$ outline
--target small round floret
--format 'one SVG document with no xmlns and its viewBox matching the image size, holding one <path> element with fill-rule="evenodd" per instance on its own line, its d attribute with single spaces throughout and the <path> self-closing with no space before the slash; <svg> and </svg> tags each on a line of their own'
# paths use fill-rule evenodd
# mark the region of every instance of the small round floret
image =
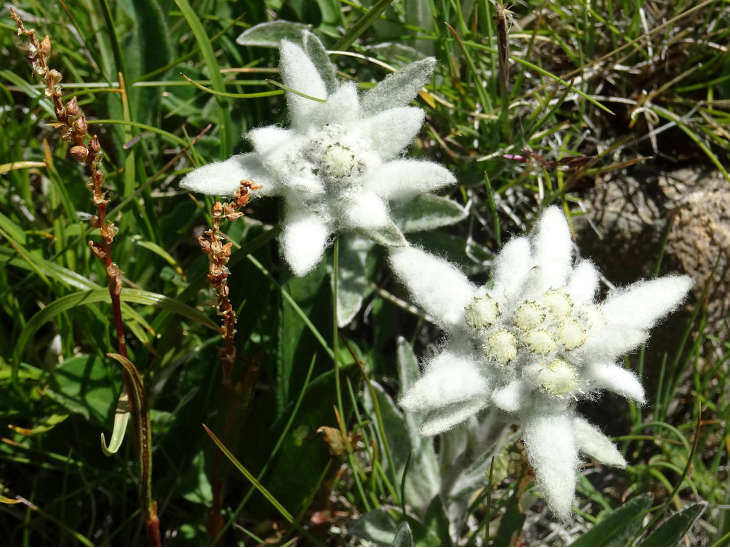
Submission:
<svg viewBox="0 0 730 548">
<path fill-rule="evenodd" d="M 501 365 L 503 365 L 515 359 L 517 355 L 517 341 L 515 336 L 507 330 L 498 330 L 491 334 L 488 339 L 485 349 L 487 351 L 487 355 Z"/>
<path fill-rule="evenodd" d="M 550 290 L 544 294 L 542 301 L 545 306 L 552 314 L 556 318 L 565 318 L 571 315 L 573 306 L 571 299 L 567 294 L 559 290 Z"/>
<path fill-rule="evenodd" d="M 494 324 L 499 315 L 499 311 L 497 303 L 493 298 L 488 295 L 474 298 L 472 302 L 465 308 L 465 322 L 471 327 L 475 329 L 484 329 Z"/>
<path fill-rule="evenodd" d="M 535 329 L 528 332 L 523 338 L 523 342 L 533 351 L 539 354 L 544 355 L 551 354 L 557 350 L 557 345 L 549 333 L 544 330 Z"/>
<path fill-rule="evenodd" d="M 579 347 L 585 342 L 585 332 L 582 326 L 577 322 L 573 320 L 564 320 L 557 328 L 556 333 L 559 343 L 563 345 L 568 351 Z"/>
<path fill-rule="evenodd" d="M 517 327 L 525 331 L 532 329 L 540 325 L 545 320 L 545 313 L 543 307 L 533 301 L 524 301 L 516 310 L 514 316 L 514 322 Z"/>
<path fill-rule="evenodd" d="M 351 149 L 339 143 L 335 143 L 328 146 L 324 152 L 321 160 L 323 169 L 326 175 L 336 178 L 343 178 L 349 176 L 356 164 L 356 160 L 355 155 Z"/>
<path fill-rule="evenodd" d="M 576 375 L 574 370 L 567 362 L 558 359 L 553 361 L 546 366 L 541 368 L 536 379 L 540 386 L 549 394 L 556 397 L 561 398 L 568 396 L 573 392 L 576 386 Z"/>
</svg>

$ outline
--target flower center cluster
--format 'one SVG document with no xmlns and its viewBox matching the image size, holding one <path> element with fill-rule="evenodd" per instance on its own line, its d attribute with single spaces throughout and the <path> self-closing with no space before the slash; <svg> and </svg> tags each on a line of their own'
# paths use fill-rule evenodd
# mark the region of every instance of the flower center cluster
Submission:
<svg viewBox="0 0 730 548">
<path fill-rule="evenodd" d="M 356 157 L 354 153 L 350 148 L 339 143 L 335 143 L 327 146 L 321 158 L 321 164 L 324 175 L 333 178 L 340 179 L 350 176 L 357 165 Z"/>
<path fill-rule="evenodd" d="M 584 344 L 588 327 L 592 323 L 583 310 L 577 313 L 569 296 L 562 290 L 551 289 L 534 300 L 522 300 L 512 311 L 503 311 L 496 300 L 489 295 L 477 297 L 466 307 L 464 316 L 466 324 L 475 330 L 482 349 L 488 359 L 499 367 L 513 366 L 532 384 L 551 396 L 562 398 L 571 394 L 576 389 L 576 376 L 574 368 L 570 363 L 568 353 Z"/>
<path fill-rule="evenodd" d="M 368 153 L 364 144 L 347 137 L 347 133 L 343 127 L 336 124 L 327 124 L 319 131 L 313 135 L 304 153 L 313 173 L 320 178 L 327 184 L 328 190 L 338 192 L 355 183 L 357 178 L 364 172 L 367 163 Z"/>
</svg>

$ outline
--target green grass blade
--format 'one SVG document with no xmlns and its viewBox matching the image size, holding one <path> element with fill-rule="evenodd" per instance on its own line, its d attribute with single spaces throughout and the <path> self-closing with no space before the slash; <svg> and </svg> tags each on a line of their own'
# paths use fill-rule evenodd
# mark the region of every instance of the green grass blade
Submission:
<svg viewBox="0 0 730 548">
<path fill-rule="evenodd" d="M 224 84 L 214 50 L 209 38 L 198 16 L 191 6 L 188 0 L 174 0 L 176 4 L 181 11 L 193 33 L 201 51 L 203 58 L 208 69 L 208 73 L 213 89 L 220 94 L 226 93 Z M 231 148 L 228 137 L 228 103 L 220 98 L 218 102 L 219 108 L 220 137 L 221 141 L 220 146 L 221 156 L 225 157 L 230 154 Z"/>
<path fill-rule="evenodd" d="M 294 523 L 294 518 L 256 478 L 255 476 L 248 471 L 209 428 L 203 423 L 203 428 L 212 440 L 221 451 L 229 460 L 256 488 L 280 513 L 289 523 Z"/>
</svg>

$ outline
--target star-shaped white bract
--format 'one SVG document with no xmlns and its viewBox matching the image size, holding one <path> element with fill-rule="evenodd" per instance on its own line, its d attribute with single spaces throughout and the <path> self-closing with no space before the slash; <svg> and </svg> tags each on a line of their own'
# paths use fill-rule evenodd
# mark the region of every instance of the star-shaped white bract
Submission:
<svg viewBox="0 0 730 548">
<path fill-rule="evenodd" d="M 443 351 L 426 364 L 424 376 L 405 394 L 400 403 L 407 410 L 426 414 L 421 430 L 426 436 L 444 432 L 490 404 L 514 416 L 522 425 L 523 439 L 538 480 L 553 511 L 562 519 L 569 517 L 574 493 L 579 451 L 609 465 L 622 466 L 626 463 L 612 442 L 590 423 L 574 414 L 573 402 L 606 389 L 643 403 L 644 391 L 636 376 L 616 363 L 619 357 L 645 341 L 652 326 L 681 302 L 692 284 L 687 276 L 669 276 L 639 283 L 611 292 L 603 303 L 594 303 L 600 276 L 591 262 L 583 260 L 573 265 L 573 248 L 567 221 L 559 209 L 553 206 L 544 211 L 532 236 L 511 239 L 495 259 L 491 283 L 477 288 L 451 263 L 415 248 L 394 249 L 391 253 L 392 267 L 416 300 L 446 331 L 448 338 Z"/>
<path fill-rule="evenodd" d="M 225 161 L 207 165 L 190 172 L 181 183 L 182 188 L 207 194 L 228 195 L 235 193 L 242 179 L 250 179 L 262 186 L 259 195 L 282 196 L 286 205 L 281 240 L 283 256 L 297 276 L 305 275 L 318 263 L 332 234 L 339 231 L 352 231 L 387 246 L 401 246 L 407 244 L 401 232 L 391 219 L 388 201 L 406 199 L 454 183 L 455 179 L 449 171 L 436 163 L 402 158 L 402 153 L 419 131 L 425 117 L 421 108 L 407 106 L 430 77 L 435 63 L 433 58 L 418 61 L 389 76 L 360 97 L 355 84 L 338 82 L 323 46 L 313 34 L 304 32 L 303 47 L 282 40 L 280 48 L 280 67 L 284 85 L 294 91 L 286 93 L 291 128 L 273 125 L 252 130 L 246 135 L 255 152 L 235 156 Z"/>
</svg>

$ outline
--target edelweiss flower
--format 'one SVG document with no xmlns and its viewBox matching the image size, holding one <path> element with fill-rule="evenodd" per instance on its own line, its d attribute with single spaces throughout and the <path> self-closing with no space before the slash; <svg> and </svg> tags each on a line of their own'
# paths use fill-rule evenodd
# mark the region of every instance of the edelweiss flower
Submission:
<svg viewBox="0 0 730 548">
<path fill-rule="evenodd" d="M 456 180 L 448 170 L 433 162 L 403 159 L 399 156 L 417 134 L 424 120 L 423 109 L 407 106 L 427 81 L 435 64 L 434 58 L 418 61 L 391 75 L 359 98 L 354 82 L 340 83 L 321 43 L 312 33 L 303 33 L 303 48 L 284 40 L 280 47 L 280 67 L 284 84 L 295 92 L 286 92 L 291 128 L 287 129 L 274 125 L 252 130 L 246 135 L 255 152 L 237 155 L 225 161 L 207 165 L 190 172 L 181 183 L 182 188 L 208 194 L 233 195 L 242 179 L 252 179 L 262 187 L 260 195 L 282 195 L 286 204 L 281 243 L 284 257 L 297 277 L 306 274 L 318 263 L 331 235 L 338 231 L 352 231 L 384 245 L 401 246 L 407 244 L 400 230 L 392 221 L 387 201 L 407 199 L 452 183 Z"/>
<path fill-rule="evenodd" d="M 414 248 L 392 250 L 392 266 L 418 302 L 446 330 L 449 339 L 442 352 L 425 365 L 425 374 L 403 397 L 400 404 L 408 410 L 426 413 L 421 432 L 430 436 L 444 431 L 491 404 L 516 417 L 520 422 L 528 455 L 550 507 L 562 519 L 569 517 L 574 493 L 579 451 L 609 465 L 624 466 L 626 462 L 611 441 L 595 427 L 574 414 L 573 403 L 604 388 L 643 403 L 644 391 L 636 376 L 616 363 L 617 359 L 646 340 L 651 326 L 680 303 L 692 284 L 687 276 L 669 276 L 649 281 L 643 281 L 610 293 L 604 303 L 594 304 L 599 278 L 594 265 L 585 259 L 573 266 L 570 232 L 565 218 L 556 206 L 545 210 L 531 239 L 519 237 L 506 244 L 496 259 L 491 283 L 478 289 L 452 264 Z"/>
</svg>

